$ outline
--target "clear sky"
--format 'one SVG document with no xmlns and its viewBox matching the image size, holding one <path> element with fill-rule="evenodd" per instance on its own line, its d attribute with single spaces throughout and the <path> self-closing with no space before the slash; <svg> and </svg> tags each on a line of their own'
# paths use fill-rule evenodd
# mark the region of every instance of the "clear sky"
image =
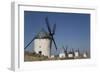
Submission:
<svg viewBox="0 0 100 73">
<path fill-rule="evenodd" d="M 90 47 L 90 14 L 74 13 L 59 13 L 51 12 L 53 13 L 49 12 L 39 12 L 29 11 L 25 11 L 24 14 L 24 46 L 26 46 L 39 31 L 43 28 L 47 31 L 48 31 L 46 25 L 45 21 L 45 17 L 47 16 L 49 20 L 51 28 L 54 26 L 52 25 L 56 23 L 56 29 L 54 37 L 58 48 L 58 51 L 61 51 L 62 46 L 68 46 L 68 50 L 72 49 L 72 48 L 76 50 L 79 48 L 80 51 L 88 51 L 89 53 Z M 30 51 L 33 49 L 33 43 L 26 49 Z M 53 53 L 55 50 L 54 44 L 52 48 Z"/>
</svg>

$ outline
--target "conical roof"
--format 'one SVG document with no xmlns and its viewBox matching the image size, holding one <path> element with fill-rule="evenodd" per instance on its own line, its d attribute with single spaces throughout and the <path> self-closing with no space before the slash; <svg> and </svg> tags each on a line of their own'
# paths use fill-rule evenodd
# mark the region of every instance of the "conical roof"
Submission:
<svg viewBox="0 0 100 73">
<path fill-rule="evenodd" d="M 46 38 L 50 39 L 51 37 L 48 32 L 47 32 L 42 28 L 39 33 L 34 37 L 37 39 L 42 39 Z"/>
</svg>

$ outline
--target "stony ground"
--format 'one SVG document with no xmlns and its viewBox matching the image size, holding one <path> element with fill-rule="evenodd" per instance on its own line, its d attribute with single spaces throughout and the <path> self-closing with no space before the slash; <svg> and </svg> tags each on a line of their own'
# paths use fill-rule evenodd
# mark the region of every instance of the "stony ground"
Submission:
<svg viewBox="0 0 100 73">
<path fill-rule="evenodd" d="M 25 53 L 24 56 L 24 60 L 25 62 L 32 61 L 41 61 L 54 60 L 66 60 L 64 59 L 69 60 L 71 59 L 76 60 L 73 58 L 58 58 L 60 57 L 49 58 L 46 56 L 41 55 L 37 54 L 29 53 Z M 83 58 L 77 58 L 80 59 L 85 59 Z"/>
</svg>

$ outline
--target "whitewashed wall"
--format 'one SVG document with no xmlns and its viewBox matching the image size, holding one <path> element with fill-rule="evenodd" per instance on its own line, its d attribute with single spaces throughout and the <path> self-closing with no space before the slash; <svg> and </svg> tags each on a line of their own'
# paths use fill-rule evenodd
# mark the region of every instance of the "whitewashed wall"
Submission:
<svg viewBox="0 0 100 73">
<path fill-rule="evenodd" d="M 49 57 L 50 55 L 50 39 L 35 39 L 34 41 L 34 45 L 33 43 L 34 46 L 33 50 L 37 53 L 39 53 L 40 50 L 42 53 L 42 55 L 47 56 Z"/>
</svg>

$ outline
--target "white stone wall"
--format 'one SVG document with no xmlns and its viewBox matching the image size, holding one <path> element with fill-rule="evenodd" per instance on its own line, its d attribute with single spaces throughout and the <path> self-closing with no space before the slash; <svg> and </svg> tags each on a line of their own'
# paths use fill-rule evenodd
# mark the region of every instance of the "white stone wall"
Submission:
<svg viewBox="0 0 100 73">
<path fill-rule="evenodd" d="M 86 58 L 87 58 L 87 54 L 85 53 L 83 53 L 83 57 Z"/>
<path fill-rule="evenodd" d="M 78 58 L 79 56 L 79 52 L 74 52 L 75 56 L 73 57 Z"/>
<path fill-rule="evenodd" d="M 42 55 L 47 56 L 49 57 L 50 55 L 50 39 L 35 39 L 34 42 L 34 51 L 37 53 L 39 53 L 40 50 L 42 53 Z"/>
<path fill-rule="evenodd" d="M 59 58 L 65 58 L 65 53 L 60 53 L 59 56 Z"/>
<path fill-rule="evenodd" d="M 74 57 L 73 54 L 68 54 L 69 59 L 70 58 Z"/>
</svg>

